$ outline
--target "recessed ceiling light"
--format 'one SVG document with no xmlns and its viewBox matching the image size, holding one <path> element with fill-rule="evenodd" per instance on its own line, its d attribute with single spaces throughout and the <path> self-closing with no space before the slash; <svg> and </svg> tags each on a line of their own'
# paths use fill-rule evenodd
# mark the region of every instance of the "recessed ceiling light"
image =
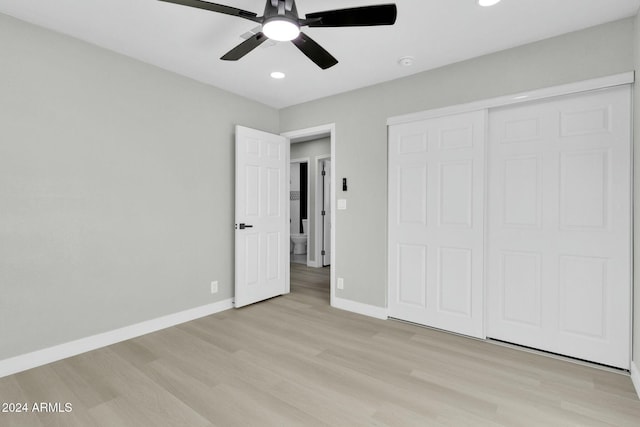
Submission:
<svg viewBox="0 0 640 427">
<path fill-rule="evenodd" d="M 286 75 L 283 72 L 275 71 L 270 74 L 270 76 L 274 79 L 281 79 L 285 78 Z"/>
<path fill-rule="evenodd" d="M 413 65 L 416 59 L 410 56 L 404 56 L 406 57 L 402 57 L 398 60 L 398 64 L 402 66 L 407 67 Z"/>
<path fill-rule="evenodd" d="M 501 1 L 502 0 L 478 0 L 478 3 L 480 6 L 487 7 L 495 5 Z"/>
</svg>

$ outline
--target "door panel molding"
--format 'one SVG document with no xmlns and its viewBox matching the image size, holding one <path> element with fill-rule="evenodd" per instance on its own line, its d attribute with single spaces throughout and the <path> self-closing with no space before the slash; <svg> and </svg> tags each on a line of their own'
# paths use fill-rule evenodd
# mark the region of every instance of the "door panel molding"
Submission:
<svg viewBox="0 0 640 427">
<path fill-rule="evenodd" d="M 489 192 L 487 202 L 487 337 L 624 369 L 629 369 L 631 352 L 631 235 L 632 231 L 631 156 L 631 89 L 628 85 L 491 110 L 489 114 L 488 181 Z M 505 130 L 513 123 L 534 119 L 538 124 L 538 138 L 525 138 Z M 527 262 L 508 254 L 538 254 Z M 534 212 L 542 219 L 533 225 Z M 536 159 L 536 167 L 526 159 Z"/>
<path fill-rule="evenodd" d="M 235 258 L 235 292 L 234 303 L 237 308 L 289 292 L 289 237 L 288 182 L 289 154 L 286 146 L 288 142 L 284 137 L 240 126 L 236 126 Z"/>
<path fill-rule="evenodd" d="M 483 243 L 484 205 L 484 148 L 486 111 L 458 115 L 389 127 L 389 207 L 388 211 L 389 249 L 388 296 L 389 316 L 475 337 L 483 338 Z"/>
</svg>

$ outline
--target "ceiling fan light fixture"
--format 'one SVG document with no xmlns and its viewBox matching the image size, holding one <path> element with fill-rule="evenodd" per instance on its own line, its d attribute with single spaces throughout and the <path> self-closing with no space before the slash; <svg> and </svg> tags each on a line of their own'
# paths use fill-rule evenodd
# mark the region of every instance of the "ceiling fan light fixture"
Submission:
<svg viewBox="0 0 640 427">
<path fill-rule="evenodd" d="M 271 19 L 263 24 L 262 32 L 270 39 L 278 41 L 290 41 L 296 39 L 300 33 L 300 29 L 297 24 L 289 20 L 278 17 L 279 18 Z"/>
<path fill-rule="evenodd" d="M 256 13 L 234 7 L 201 0 L 159 0 L 161 1 L 233 16 L 245 19 L 261 25 L 260 30 L 249 32 L 242 42 L 223 55 L 220 59 L 226 61 L 237 61 L 268 41 L 269 45 L 279 41 L 289 41 L 308 58 L 319 67 L 325 70 L 339 63 L 337 59 L 305 33 L 300 31 L 301 27 L 368 27 L 395 24 L 397 16 L 397 6 L 393 3 L 377 5 L 363 6 L 329 10 L 307 14 L 302 19 L 298 13 L 295 0 L 264 0 L 265 4 L 264 12 L 261 17 Z M 366 45 L 373 45 L 368 39 Z"/>
<path fill-rule="evenodd" d="M 487 7 L 495 5 L 501 1 L 502 0 L 478 0 L 478 3 L 480 6 Z"/>
</svg>

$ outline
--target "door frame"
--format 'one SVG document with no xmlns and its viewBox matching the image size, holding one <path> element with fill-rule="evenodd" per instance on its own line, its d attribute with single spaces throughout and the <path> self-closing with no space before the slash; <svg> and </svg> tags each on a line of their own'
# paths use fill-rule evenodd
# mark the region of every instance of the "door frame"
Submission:
<svg viewBox="0 0 640 427">
<path fill-rule="evenodd" d="M 327 160 L 331 161 L 331 154 L 327 155 L 315 156 L 316 178 L 316 184 L 315 193 L 316 197 L 315 204 L 316 208 L 314 214 L 317 219 L 315 222 L 314 232 L 315 236 L 315 242 L 314 240 L 316 259 L 315 258 L 316 266 L 317 267 L 323 268 L 323 261 L 321 253 L 322 251 L 322 243 L 324 239 L 323 230 L 321 221 L 324 221 L 321 214 L 324 200 L 322 191 L 323 185 L 323 179 L 320 174 L 321 172 L 320 165 L 323 161 Z M 329 186 L 330 197 L 334 197 Z M 331 241 L 329 245 L 331 248 Z M 331 251 L 329 254 L 331 258 Z"/>
<path fill-rule="evenodd" d="M 308 166 L 307 173 L 307 213 L 308 219 L 315 218 L 315 212 L 311 212 L 309 208 L 310 206 L 310 198 L 311 180 L 310 169 Z M 306 163 L 310 166 L 311 160 L 308 156 L 303 158 L 297 158 L 289 160 L 289 166 L 292 164 L 297 164 Z M 309 251 L 307 248 L 306 258 L 306 265 L 313 267 L 310 257 Z M 289 199 L 289 216 L 291 211 L 291 202 Z M 290 176 L 289 176 L 287 181 L 290 186 Z M 289 167 L 288 171 L 288 175 L 290 175 L 290 167 Z M 290 147 L 291 141 L 289 140 L 288 146 Z M 307 235 L 309 235 L 309 231 L 307 229 Z M 307 243 L 307 247 L 309 246 L 309 240 Z M 288 191 L 290 192 L 290 187 Z"/>
<path fill-rule="evenodd" d="M 290 159 L 290 143 L 309 141 L 329 136 L 330 140 L 330 158 L 332 163 L 331 174 L 331 195 L 332 199 L 331 208 L 331 222 L 332 224 L 330 248 L 331 246 L 330 263 L 330 305 L 335 306 L 336 260 L 336 234 L 336 210 L 335 197 L 336 191 L 335 184 L 336 180 L 335 176 L 336 172 L 335 164 L 336 152 L 335 148 L 336 144 L 336 138 L 335 123 L 331 123 L 312 127 L 280 133 L 288 139 L 287 159 Z M 288 176 L 286 182 L 288 193 L 290 190 L 290 177 Z"/>
</svg>

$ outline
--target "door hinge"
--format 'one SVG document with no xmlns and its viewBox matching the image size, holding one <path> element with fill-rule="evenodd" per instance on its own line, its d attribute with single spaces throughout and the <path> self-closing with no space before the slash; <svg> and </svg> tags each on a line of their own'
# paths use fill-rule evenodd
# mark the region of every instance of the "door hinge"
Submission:
<svg viewBox="0 0 640 427">
<path fill-rule="evenodd" d="M 323 170 L 322 172 L 322 176 L 326 176 L 326 171 Z"/>
<path fill-rule="evenodd" d="M 321 253 L 322 256 L 326 255 L 326 251 L 324 250 L 322 250 Z"/>
<path fill-rule="evenodd" d="M 326 211 L 322 210 L 324 211 L 321 211 L 321 215 L 324 216 L 326 215 Z"/>
</svg>

